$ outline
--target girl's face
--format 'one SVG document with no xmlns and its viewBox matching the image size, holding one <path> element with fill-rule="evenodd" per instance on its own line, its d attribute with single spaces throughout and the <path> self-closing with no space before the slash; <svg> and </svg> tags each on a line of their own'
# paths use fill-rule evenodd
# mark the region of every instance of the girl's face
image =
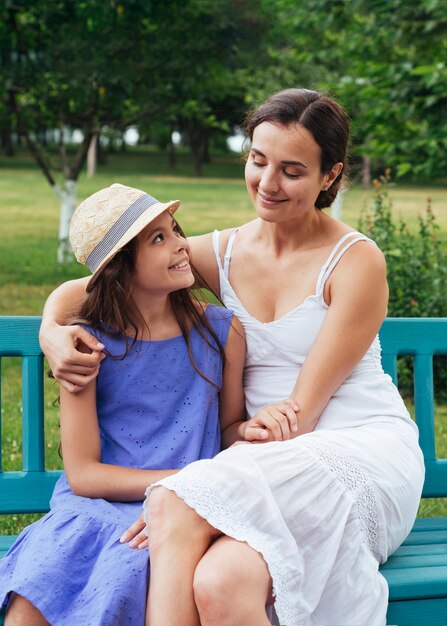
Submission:
<svg viewBox="0 0 447 626">
<path fill-rule="evenodd" d="M 137 252 L 135 264 L 133 287 L 133 292 L 141 292 L 145 295 L 166 295 L 177 290 L 189 287 L 195 282 L 189 262 L 189 245 L 187 241 L 180 233 L 178 227 L 169 212 L 165 211 L 145 228 L 137 237 Z"/>
<path fill-rule="evenodd" d="M 246 183 L 248 191 L 259 217 L 268 222 L 279 223 L 301 218 L 308 211 L 315 210 L 315 202 L 321 190 L 329 186 L 341 170 L 342 164 L 335 164 L 329 174 L 322 174 L 320 169 L 321 151 L 310 132 L 299 124 L 287 126 L 269 122 L 264 122 L 255 128 L 250 151 L 245 170 Z"/>
</svg>

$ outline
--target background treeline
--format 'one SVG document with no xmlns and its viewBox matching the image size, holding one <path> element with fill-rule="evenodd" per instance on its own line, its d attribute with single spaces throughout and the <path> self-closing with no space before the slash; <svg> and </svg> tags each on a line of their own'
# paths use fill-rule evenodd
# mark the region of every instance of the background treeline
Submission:
<svg viewBox="0 0 447 626">
<path fill-rule="evenodd" d="M 216 148 L 225 146 L 225 139 L 241 122 L 246 110 L 277 89 L 297 85 L 329 91 L 342 101 L 352 118 L 353 134 L 350 178 L 367 186 L 387 169 L 395 179 L 424 183 L 444 182 L 447 169 L 447 14 L 445 0 L 260 0 L 3 0 L 0 4 L 0 135 L 3 152 L 12 158 L 19 144 L 26 146 L 61 201 L 58 260 L 72 259 L 66 235 L 69 221 L 76 199 L 76 182 L 93 145 L 100 161 L 106 159 L 106 152 L 125 148 L 122 136 L 130 125 L 137 126 L 141 143 L 151 143 L 164 152 L 172 170 L 179 158 L 171 134 L 177 130 L 191 154 L 192 170 L 198 176 Z M 430 213 L 421 219 L 419 232 L 408 233 L 404 223 L 394 225 L 379 201 L 374 216 L 365 226 L 387 255 L 391 288 L 390 315 L 447 315 L 445 247 L 438 242 L 436 221 Z M 81 130 L 82 142 L 71 144 L 73 129 Z"/>
<path fill-rule="evenodd" d="M 142 140 L 149 140 L 170 151 L 173 167 L 176 155 L 170 139 L 173 130 L 180 131 L 191 150 L 196 175 L 209 158 L 210 148 L 239 124 L 247 107 L 284 86 L 298 85 L 329 90 L 343 102 L 352 117 L 354 131 L 353 170 L 367 182 L 385 167 L 392 167 L 393 174 L 421 180 L 444 176 L 447 164 L 447 65 L 446 0 L 306 0 L 106 0 L 2 0 L 0 7 L 0 134 L 3 151 L 12 156 L 18 138 L 27 143 L 52 186 L 60 175 L 69 180 L 76 180 L 93 137 L 108 134 L 110 148 L 129 125 L 137 124 Z M 65 150 L 66 129 L 81 128 L 84 140 L 73 155 Z M 46 146 L 50 142 L 59 144 L 58 154 L 47 155 Z"/>
</svg>

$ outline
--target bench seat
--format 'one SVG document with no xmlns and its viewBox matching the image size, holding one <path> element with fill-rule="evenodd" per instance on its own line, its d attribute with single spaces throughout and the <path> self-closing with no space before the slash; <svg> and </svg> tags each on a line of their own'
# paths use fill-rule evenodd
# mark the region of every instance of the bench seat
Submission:
<svg viewBox="0 0 447 626">
<path fill-rule="evenodd" d="M 0 472 L 0 513 L 47 512 L 52 489 L 60 472 L 45 471 L 44 462 L 43 375 L 43 359 L 38 342 L 39 317 L 0 317 L 0 355 L 17 356 L 22 358 L 23 404 L 23 472 Z M 447 626 L 447 517 L 418 518 L 408 538 L 380 569 L 388 582 L 390 598 L 386 624 L 396 626 Z M 447 498 L 447 460 L 437 458 L 435 440 L 435 417 L 433 382 L 433 355 L 447 354 L 447 318 L 403 319 L 386 319 L 380 332 L 383 367 L 397 381 L 396 357 L 400 355 L 413 355 L 414 361 L 415 410 L 426 469 L 426 476 L 422 497 Z M 0 559 L 15 540 L 15 536 L 0 536 Z M 4 619 L 0 614 L 0 625 Z"/>
</svg>

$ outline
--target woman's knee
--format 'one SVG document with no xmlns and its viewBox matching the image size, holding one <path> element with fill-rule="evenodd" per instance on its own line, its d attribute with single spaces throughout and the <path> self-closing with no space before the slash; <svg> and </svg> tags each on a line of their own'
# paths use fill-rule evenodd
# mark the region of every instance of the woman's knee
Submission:
<svg viewBox="0 0 447 626">
<path fill-rule="evenodd" d="M 228 610 L 229 601 L 233 580 L 226 568 L 221 569 L 214 567 L 213 563 L 208 559 L 203 559 L 199 563 L 195 571 L 193 587 L 195 602 L 201 619 L 208 618 L 212 618 L 217 623 L 225 624 L 225 617 Z"/>
</svg>

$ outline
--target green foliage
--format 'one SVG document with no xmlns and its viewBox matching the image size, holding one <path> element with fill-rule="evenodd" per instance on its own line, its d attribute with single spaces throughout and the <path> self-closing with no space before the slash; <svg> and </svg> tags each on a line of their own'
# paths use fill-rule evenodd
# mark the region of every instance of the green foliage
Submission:
<svg viewBox="0 0 447 626">
<path fill-rule="evenodd" d="M 8 2 L 0 4 L 0 133 L 27 132 L 35 142 L 45 129 L 81 128 L 85 138 L 108 127 L 121 132 L 129 125 L 140 124 L 144 135 L 148 136 L 151 124 L 163 124 L 171 131 L 176 128 L 185 134 L 194 156 L 197 172 L 206 159 L 209 137 L 214 134 L 228 133 L 233 125 L 239 122 L 244 103 L 245 86 L 237 70 L 247 65 L 252 67 L 263 58 L 263 36 L 273 17 L 258 9 L 254 16 L 250 0 L 151 0 L 103 1 L 41 0 Z M 47 169 L 55 177 L 67 168 L 65 149 L 60 151 L 58 160 L 53 158 Z M 39 145 L 39 153 L 50 160 L 44 145 Z M 79 170 L 71 171 L 71 178 L 76 180 Z"/>
<path fill-rule="evenodd" d="M 418 230 L 411 233 L 402 217 L 393 218 L 392 206 L 387 189 L 390 184 L 389 171 L 380 179 L 374 181 L 375 192 L 371 209 L 360 221 L 359 228 L 376 242 L 385 255 L 387 263 L 390 294 L 388 315 L 392 317 L 435 317 L 447 315 L 447 254 L 437 236 L 440 229 L 431 208 L 431 200 L 427 197 L 427 206 L 424 213 L 418 217 Z"/>
<path fill-rule="evenodd" d="M 358 160 L 367 155 L 376 170 L 386 163 L 397 175 L 417 180 L 443 177 L 447 168 L 447 125 L 445 111 L 447 104 L 447 39 L 445 35 L 447 16 L 445 0 L 422 0 L 415 2 L 403 0 L 315 0 L 299 3 L 294 0 L 262 0 L 275 6 L 278 15 L 268 34 L 269 65 L 260 67 L 254 72 L 247 68 L 247 79 L 251 85 L 250 101 L 260 101 L 273 91 L 284 87 L 301 86 L 329 91 L 342 101 L 353 121 L 354 153 Z"/>
<path fill-rule="evenodd" d="M 375 241 L 386 257 L 388 282 L 390 291 L 388 313 L 388 317 L 447 317 L 447 252 L 437 236 L 440 229 L 431 208 L 431 200 L 427 197 L 427 205 L 424 213 L 418 217 L 418 230 L 410 232 L 403 218 L 394 219 L 388 188 L 390 184 L 389 171 L 383 177 L 374 181 L 375 192 L 371 208 L 359 221 L 359 229 Z M 412 395 L 412 361 L 409 357 L 399 361 L 399 388 L 407 395 Z M 434 364 L 435 388 L 444 401 L 447 397 L 447 361 L 439 359 Z"/>
</svg>

